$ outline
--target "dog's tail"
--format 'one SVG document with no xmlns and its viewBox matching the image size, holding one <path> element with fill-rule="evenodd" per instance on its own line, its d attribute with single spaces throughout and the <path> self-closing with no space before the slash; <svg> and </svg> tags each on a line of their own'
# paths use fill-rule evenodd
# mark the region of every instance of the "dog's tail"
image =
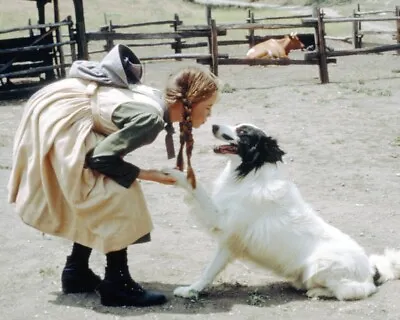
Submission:
<svg viewBox="0 0 400 320">
<path fill-rule="evenodd" d="M 376 285 L 380 285 L 386 282 L 391 280 L 400 279 L 400 250 L 386 249 L 382 255 L 371 255 L 369 259 L 371 263 L 375 268 L 376 271 L 374 277 L 374 281 Z"/>
</svg>

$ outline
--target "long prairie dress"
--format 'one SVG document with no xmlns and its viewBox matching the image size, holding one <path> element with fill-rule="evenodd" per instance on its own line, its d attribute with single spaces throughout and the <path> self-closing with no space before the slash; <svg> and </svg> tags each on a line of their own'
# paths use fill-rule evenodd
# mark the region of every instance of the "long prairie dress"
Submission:
<svg viewBox="0 0 400 320">
<path fill-rule="evenodd" d="M 15 209 L 25 223 L 45 233 L 65 238 L 92 248 L 104 253 L 119 250 L 133 243 L 150 232 L 153 226 L 140 184 L 136 179 L 124 187 L 113 179 L 86 166 L 86 158 L 89 152 L 100 145 L 102 151 L 109 149 L 109 154 L 121 156 L 144 144 L 151 143 L 165 126 L 165 112 L 158 99 L 144 90 L 144 92 L 99 85 L 97 83 L 76 78 L 68 78 L 51 84 L 35 93 L 28 102 L 15 136 L 13 152 L 13 164 L 9 184 L 9 203 L 15 203 Z M 128 120 L 120 121 L 127 114 L 133 115 Z M 123 143 L 127 137 L 131 137 L 132 141 Z"/>
</svg>

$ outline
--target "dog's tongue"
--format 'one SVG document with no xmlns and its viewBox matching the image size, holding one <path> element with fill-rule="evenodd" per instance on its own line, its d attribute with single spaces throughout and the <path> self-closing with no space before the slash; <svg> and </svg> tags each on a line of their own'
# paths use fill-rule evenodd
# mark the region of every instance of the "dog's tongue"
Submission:
<svg viewBox="0 0 400 320">
<path fill-rule="evenodd" d="M 221 145 L 214 147 L 214 153 L 229 154 L 236 154 L 237 152 L 237 147 L 234 145 Z"/>
</svg>

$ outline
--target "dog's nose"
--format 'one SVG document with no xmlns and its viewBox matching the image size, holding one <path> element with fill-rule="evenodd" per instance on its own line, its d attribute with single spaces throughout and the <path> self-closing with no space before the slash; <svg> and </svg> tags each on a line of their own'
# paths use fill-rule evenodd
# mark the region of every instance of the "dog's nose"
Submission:
<svg viewBox="0 0 400 320">
<path fill-rule="evenodd" d="M 212 124 L 212 130 L 213 134 L 217 133 L 219 129 L 219 126 L 214 124 L 213 126 Z"/>
</svg>

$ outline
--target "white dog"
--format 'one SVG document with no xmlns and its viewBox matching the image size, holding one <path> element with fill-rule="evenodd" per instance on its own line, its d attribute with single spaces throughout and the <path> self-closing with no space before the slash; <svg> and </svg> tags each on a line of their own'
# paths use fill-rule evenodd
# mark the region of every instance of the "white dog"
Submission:
<svg viewBox="0 0 400 320">
<path fill-rule="evenodd" d="M 286 178 L 281 167 L 283 152 L 279 147 L 276 140 L 268 136 L 261 130 L 252 125 L 241 124 L 235 127 L 214 125 L 212 130 L 215 137 L 228 143 L 215 148 L 214 152 L 229 156 L 229 161 L 216 182 L 213 196 L 209 197 L 205 189 L 199 183 L 194 190 L 184 174 L 176 169 L 163 169 L 177 179 L 177 185 L 187 190 L 194 200 L 196 214 L 218 242 L 218 249 L 212 261 L 198 281 L 189 286 L 176 288 L 173 294 L 187 298 L 197 297 L 202 290 L 212 283 L 215 277 L 231 262 L 236 259 L 249 260 L 289 280 L 296 289 L 305 290 L 308 297 L 334 297 L 340 300 L 363 299 L 377 291 L 377 285 L 389 280 L 400 278 L 400 251 L 386 250 L 383 255 L 375 255 L 368 257 L 363 248 L 350 237 L 324 221 L 303 199 L 295 184 Z"/>
</svg>

